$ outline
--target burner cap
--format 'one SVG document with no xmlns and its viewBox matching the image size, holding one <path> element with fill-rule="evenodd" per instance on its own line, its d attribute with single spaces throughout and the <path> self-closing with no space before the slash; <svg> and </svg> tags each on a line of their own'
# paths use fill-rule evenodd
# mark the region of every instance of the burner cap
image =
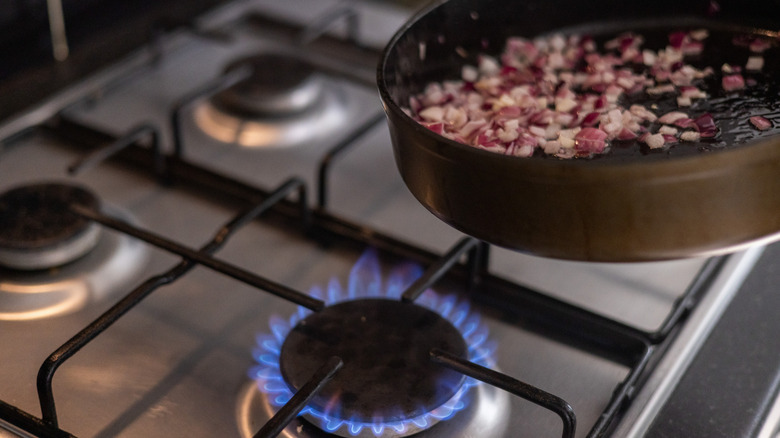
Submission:
<svg viewBox="0 0 780 438">
<path fill-rule="evenodd" d="M 99 233 L 99 226 L 70 211 L 69 205 L 77 204 L 89 208 L 98 208 L 99 202 L 95 195 L 83 188 L 71 185 L 54 183 L 43 183 L 18 187 L 0 195 L 0 264 L 9 268 L 26 270 L 43 269 L 64 264 L 80 257 L 85 254 L 96 245 Z"/>
<path fill-rule="evenodd" d="M 259 117 L 282 117 L 298 114 L 313 107 L 319 102 L 323 92 L 322 78 L 310 64 L 300 59 L 291 56 L 275 53 L 264 53 L 240 59 L 228 65 L 225 71 L 230 72 L 240 68 L 251 68 L 250 76 L 231 87 L 215 95 L 213 99 L 216 105 L 224 110 L 238 114 Z"/>
<path fill-rule="evenodd" d="M 248 68 L 250 72 L 249 77 L 201 102 L 193 111 L 193 117 L 200 130 L 217 141 L 246 147 L 277 148 L 313 144 L 310 140 L 327 138 L 338 133 L 346 122 L 348 112 L 357 111 L 357 100 L 338 82 L 329 77 L 306 60 L 279 53 L 261 53 L 239 59 L 226 67 L 227 72 Z"/>
<path fill-rule="evenodd" d="M 335 304 L 305 318 L 289 333 L 281 349 L 280 368 L 285 380 L 296 392 L 330 356 L 339 356 L 345 364 L 335 376 L 314 398 L 308 405 L 329 416 L 349 421 L 373 422 L 380 421 L 389 423 L 416 418 L 444 404 L 456 394 L 465 379 L 463 375 L 431 362 L 429 353 L 432 348 L 437 347 L 467 358 L 467 346 L 462 336 L 452 324 L 437 313 L 416 305 L 385 299 L 362 299 Z"/>
</svg>

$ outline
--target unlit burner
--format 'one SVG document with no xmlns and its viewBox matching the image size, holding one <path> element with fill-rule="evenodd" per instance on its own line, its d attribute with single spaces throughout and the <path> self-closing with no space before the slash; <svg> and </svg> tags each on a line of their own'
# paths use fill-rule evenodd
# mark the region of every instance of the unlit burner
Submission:
<svg viewBox="0 0 780 438">
<path fill-rule="evenodd" d="M 247 78 L 216 94 L 195 109 L 194 117 L 199 127 L 206 133 L 219 141 L 253 147 L 290 146 L 329 132 L 341 124 L 345 118 L 345 104 L 336 87 L 329 86 L 326 77 L 311 64 L 296 57 L 279 53 L 262 53 L 235 60 L 224 69 L 226 74 L 239 69 L 248 68 L 250 72 Z"/>
<path fill-rule="evenodd" d="M 0 265 L 13 269 L 24 270 L 37 270 L 50 268 L 66 264 L 85 255 L 97 244 L 101 227 L 79 216 L 69 209 L 72 204 L 94 209 L 100 205 L 96 196 L 86 189 L 72 185 L 57 183 L 40 183 L 17 187 L 0 195 Z"/>
<path fill-rule="evenodd" d="M 312 108 L 319 103 L 323 95 L 323 79 L 310 64 L 294 57 L 273 53 L 267 53 L 241 59 L 232 63 L 225 69 L 225 73 L 248 67 L 251 71 L 250 76 L 231 87 L 215 95 L 213 99 L 216 105 L 226 111 L 253 117 L 286 117 L 298 114 Z"/>
<path fill-rule="evenodd" d="M 321 419 L 310 415 L 306 419 L 327 430 L 329 424 L 345 421 L 366 424 L 397 424 L 421 417 L 448 402 L 458 393 L 465 379 L 463 375 L 431 362 L 429 351 L 436 347 L 467 358 L 467 346 L 460 332 L 446 319 L 435 312 L 419 306 L 386 299 L 362 299 L 335 304 L 305 318 L 289 333 L 281 349 L 280 368 L 285 381 L 296 391 L 301 388 L 317 369 L 331 356 L 341 357 L 345 365 L 308 405 L 326 417 Z M 408 436 L 433 425 L 436 421 L 429 421 L 423 426 L 416 426 L 413 421 L 400 431 L 388 426 L 380 436 Z M 328 432 L 346 436 L 356 436 L 339 428 Z M 366 436 L 375 436 L 370 427 L 365 430 Z"/>
</svg>

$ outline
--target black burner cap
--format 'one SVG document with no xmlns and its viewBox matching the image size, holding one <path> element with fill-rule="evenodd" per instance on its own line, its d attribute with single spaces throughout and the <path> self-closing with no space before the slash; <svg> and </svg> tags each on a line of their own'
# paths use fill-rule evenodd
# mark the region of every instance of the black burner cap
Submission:
<svg viewBox="0 0 780 438">
<path fill-rule="evenodd" d="M 251 70 L 250 76 L 225 90 L 216 94 L 213 99 L 217 106 L 224 110 L 240 115 L 268 117 L 282 117 L 298 114 L 316 105 L 320 100 L 323 86 L 320 76 L 310 63 L 295 57 L 279 53 L 264 53 L 239 59 L 227 66 L 225 71 L 230 72 L 244 67 Z"/>
<path fill-rule="evenodd" d="M 77 238 L 88 231 L 90 222 L 69 210 L 69 205 L 75 204 L 94 209 L 98 207 L 99 202 L 95 195 L 83 188 L 71 185 L 55 183 L 42 183 L 18 187 L 0 195 L 0 248 L 29 251 L 49 248 Z"/>
<path fill-rule="evenodd" d="M 341 357 L 345 365 L 309 404 L 321 412 L 348 421 L 373 422 L 377 421 L 394 422 L 416 418 L 442 405 L 455 395 L 464 382 L 464 375 L 431 362 L 429 351 L 435 347 L 467 358 L 467 346 L 462 336 L 452 324 L 439 314 L 420 306 L 386 299 L 361 299 L 335 304 L 302 320 L 288 335 L 281 349 L 280 367 L 285 380 L 296 392 L 330 356 Z"/>
</svg>

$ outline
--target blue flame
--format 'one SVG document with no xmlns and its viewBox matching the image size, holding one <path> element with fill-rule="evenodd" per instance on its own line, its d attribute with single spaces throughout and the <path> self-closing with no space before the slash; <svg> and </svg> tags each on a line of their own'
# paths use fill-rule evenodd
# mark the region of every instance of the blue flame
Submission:
<svg viewBox="0 0 780 438">
<path fill-rule="evenodd" d="M 369 249 L 360 258 L 351 271 L 346 289 L 342 287 L 337 278 L 332 278 L 324 291 L 318 286 L 312 287 L 309 292 L 311 296 L 323 300 L 329 305 L 344 301 L 367 297 L 378 297 L 398 300 L 406 288 L 422 275 L 423 270 L 416 264 L 402 264 L 392 270 L 383 289 L 381 269 L 376 251 Z M 279 366 L 281 347 L 288 333 L 312 311 L 300 306 L 297 311 L 287 319 L 276 316 L 271 317 L 269 323 L 270 333 L 259 334 L 256 339 L 257 344 L 252 354 L 258 364 L 250 369 L 250 377 L 256 381 L 260 390 L 268 395 L 271 404 L 278 408 L 288 402 L 293 394 L 283 379 Z M 388 428 L 401 435 L 411 428 L 424 429 L 439 421 L 448 419 L 467 406 L 469 389 L 480 382 L 467 377 L 458 392 L 442 405 L 420 416 L 402 421 L 388 422 L 377 420 L 371 423 L 341 419 L 337 406 L 329 407 L 326 414 L 307 406 L 300 414 L 318 420 L 320 428 L 332 433 L 344 428 L 351 436 L 356 436 L 369 429 L 379 438 Z M 467 301 L 458 299 L 453 295 L 440 295 L 429 289 L 416 300 L 417 304 L 438 313 L 449 321 L 462 335 L 468 347 L 469 360 L 480 365 L 491 368 L 494 364 L 494 345 L 488 341 L 488 329 L 480 320 L 479 315 L 471 311 Z"/>
</svg>

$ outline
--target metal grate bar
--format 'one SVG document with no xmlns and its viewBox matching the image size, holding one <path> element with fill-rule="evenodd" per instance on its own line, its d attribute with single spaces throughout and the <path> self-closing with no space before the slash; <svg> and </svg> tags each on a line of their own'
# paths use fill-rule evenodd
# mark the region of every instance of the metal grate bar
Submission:
<svg viewBox="0 0 780 438">
<path fill-rule="evenodd" d="M 676 300 L 670 312 L 659 328 L 654 332 L 648 334 L 648 336 L 653 343 L 659 343 L 665 339 L 677 325 L 680 320 L 693 308 L 701 297 L 703 293 L 707 290 L 714 280 L 716 276 L 729 257 L 715 257 L 707 260 L 693 279 L 682 296 Z"/>
<path fill-rule="evenodd" d="M 356 46 L 360 46 L 359 36 L 360 18 L 357 12 L 353 6 L 354 0 L 349 0 L 343 5 L 333 8 L 320 17 L 316 19 L 308 25 L 300 32 L 299 39 L 300 44 L 308 44 L 323 35 L 335 25 L 342 17 L 346 22 L 347 41 Z"/>
<path fill-rule="evenodd" d="M 0 400 L 0 418 L 6 421 L 12 426 L 20 429 L 19 436 L 29 436 L 21 431 L 32 434 L 36 437 L 45 438 L 77 438 L 73 435 L 56 427 L 53 428 L 38 418 L 18 408 Z M 4 433 L 8 427 L 0 427 L 0 436 L 5 436 Z"/>
<path fill-rule="evenodd" d="M 183 147 L 181 121 L 181 115 L 190 105 L 204 97 L 209 96 L 226 89 L 249 77 L 252 72 L 251 68 L 243 67 L 226 73 L 210 81 L 182 97 L 177 103 L 172 106 L 169 117 L 171 125 L 173 140 L 174 156 L 180 157 L 184 154 Z"/>
<path fill-rule="evenodd" d="M 423 292 L 434 284 L 453 266 L 457 263 L 462 255 L 470 250 L 473 258 L 476 250 L 479 246 L 479 240 L 469 237 L 462 239 L 448 252 L 435 263 L 428 268 L 422 276 L 418 279 L 402 294 L 401 299 L 404 302 L 412 302 L 418 298 Z"/>
<path fill-rule="evenodd" d="M 343 365 L 343 361 L 338 357 L 334 356 L 329 359 L 322 367 L 318 369 L 308 382 L 302 386 L 284 406 L 267 422 L 262 427 L 254 436 L 254 438 L 272 438 L 278 436 L 285 427 L 305 408 L 308 403 L 322 388 L 326 383 L 330 381 Z"/>
<path fill-rule="evenodd" d="M 197 261 L 185 256 L 185 260 L 163 274 L 151 277 L 64 344 L 48 357 L 39 370 L 37 378 L 37 386 L 43 421 L 47 425 L 52 428 L 58 428 L 58 422 L 52 386 L 54 374 L 60 365 L 115 322 L 152 292 L 162 286 L 170 283 L 179 278 L 193 268 Z M 206 258 L 205 254 L 212 253 L 221 247 L 232 234 L 251 220 L 266 212 L 274 205 L 294 190 L 298 190 L 300 198 L 305 198 L 305 192 L 301 191 L 305 186 L 300 180 L 292 179 L 284 183 L 268 198 L 259 204 L 238 215 L 218 230 L 210 241 L 198 251 L 194 251 L 198 258 Z M 321 301 L 307 297 L 310 308 L 320 308 L 325 305 Z M 85 216 L 96 219 L 111 219 L 91 211 L 81 211 Z"/>
<path fill-rule="evenodd" d="M 329 170 L 334 159 L 338 157 L 352 146 L 357 145 L 356 141 L 374 127 L 378 125 L 385 117 L 383 112 L 373 117 L 362 125 L 353 130 L 350 135 L 328 151 L 320 160 L 318 171 L 318 205 L 320 209 L 326 208 L 328 199 L 327 195 L 329 186 L 328 181 Z"/>
<path fill-rule="evenodd" d="M 157 175 L 160 181 L 165 181 L 166 177 L 165 159 L 161 152 L 160 139 L 160 132 L 158 128 L 152 124 L 146 123 L 132 129 L 125 135 L 105 147 L 96 150 L 68 166 L 68 173 L 71 175 L 77 175 L 94 167 L 125 149 L 131 145 L 136 144 L 148 136 L 150 139 L 150 146 L 154 159 L 153 163 L 154 171 Z"/>
<path fill-rule="evenodd" d="M 137 238 L 153 245 L 210 268 L 216 271 L 263 290 L 294 303 L 316 311 L 324 307 L 324 303 L 305 294 L 242 269 L 238 267 L 207 255 L 200 251 L 192 249 L 152 232 L 141 229 L 119 219 L 79 206 L 70 207 L 75 213 L 113 229 Z"/>
<path fill-rule="evenodd" d="M 435 348 L 430 354 L 433 361 L 456 371 L 504 390 L 554 412 L 560 416 L 563 423 L 562 438 L 573 438 L 576 430 L 576 418 L 572 407 L 564 400 L 554 395 L 511 377 L 478 365 L 447 352 Z"/>
</svg>

